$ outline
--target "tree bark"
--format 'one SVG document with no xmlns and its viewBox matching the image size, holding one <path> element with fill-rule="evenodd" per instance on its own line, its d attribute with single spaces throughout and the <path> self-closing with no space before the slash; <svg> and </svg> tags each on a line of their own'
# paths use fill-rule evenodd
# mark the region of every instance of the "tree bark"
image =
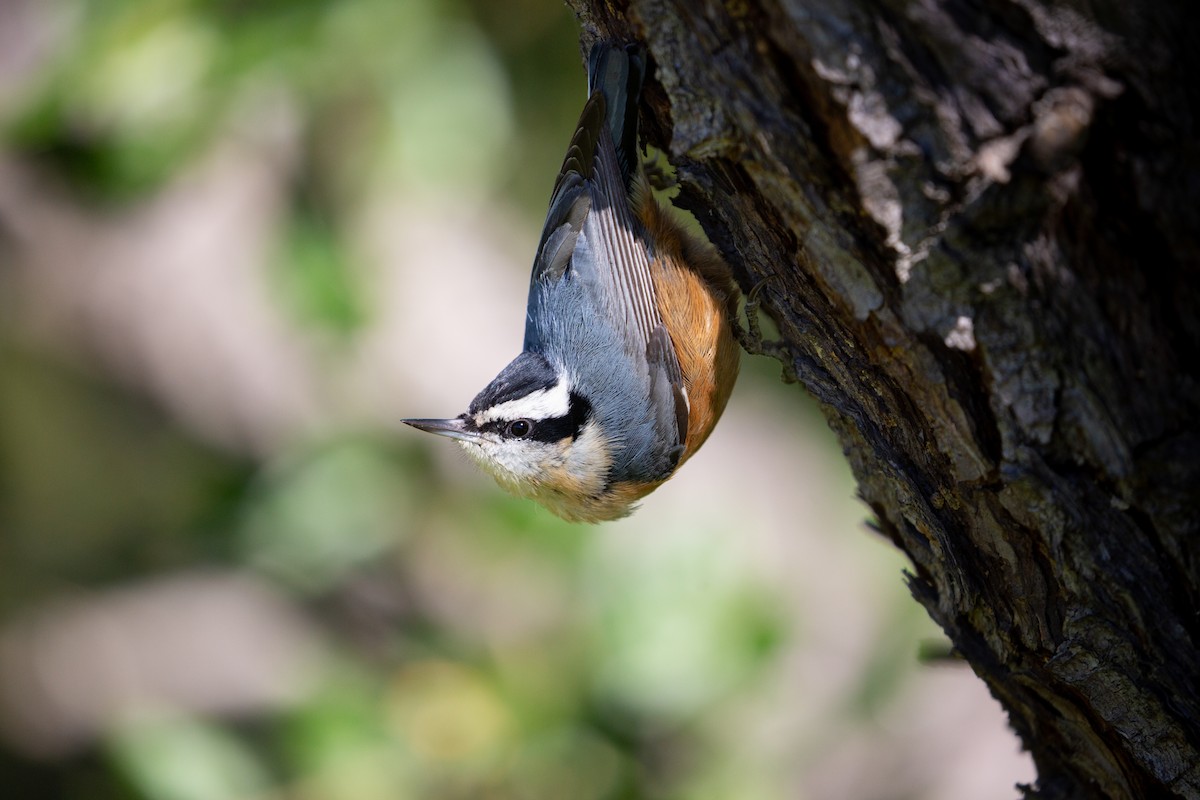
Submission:
<svg viewBox="0 0 1200 800">
<path fill-rule="evenodd" d="M 638 40 L 646 44 L 655 70 L 646 88 L 643 136 L 668 154 L 681 182 L 680 205 L 692 211 L 782 333 L 769 348 L 818 400 L 843 446 L 880 529 L 912 558 L 911 590 L 1006 709 L 1039 768 L 1031 798 L 1200 797 L 1200 558 L 1196 545 L 1200 524 L 1200 147 L 1197 128 L 1200 30 L 1186 1 L 892 0 L 568 0 L 583 24 L 585 44 L 597 36 Z"/>
</svg>

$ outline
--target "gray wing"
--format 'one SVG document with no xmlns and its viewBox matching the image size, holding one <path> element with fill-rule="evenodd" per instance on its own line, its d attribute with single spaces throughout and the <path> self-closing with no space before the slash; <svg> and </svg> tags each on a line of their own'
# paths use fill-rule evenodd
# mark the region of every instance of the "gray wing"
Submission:
<svg viewBox="0 0 1200 800">
<path fill-rule="evenodd" d="M 546 319 L 546 315 L 565 313 L 561 305 L 546 302 L 562 282 L 573 284 L 580 314 L 603 314 L 606 323 L 616 330 L 627 360 L 647 373 L 640 380 L 649 384 L 648 400 L 661 440 L 681 448 L 686 438 L 688 407 L 679 362 L 658 309 L 644 235 L 631 210 L 621 166 L 605 115 L 605 95 L 597 90 L 586 103 L 554 188 L 533 268 L 524 348 L 541 352 L 549 343 L 546 338 L 563 333 L 566 327 L 563 320 Z"/>
<path fill-rule="evenodd" d="M 669 438 L 673 427 L 675 434 L 675 445 L 666 454 L 673 469 L 685 449 L 688 426 L 689 404 L 679 364 L 666 328 L 661 325 L 654 330 L 647 346 L 647 360 L 650 370 L 650 395 L 656 415 L 655 427 Z"/>
<path fill-rule="evenodd" d="M 592 206 L 592 191 L 589 183 L 595 183 L 596 148 L 599 144 L 600 127 L 603 123 L 604 103 L 602 96 L 593 95 L 585 105 L 555 183 L 535 259 L 531 279 L 533 283 L 560 280 L 569 266 L 584 223 Z"/>
</svg>

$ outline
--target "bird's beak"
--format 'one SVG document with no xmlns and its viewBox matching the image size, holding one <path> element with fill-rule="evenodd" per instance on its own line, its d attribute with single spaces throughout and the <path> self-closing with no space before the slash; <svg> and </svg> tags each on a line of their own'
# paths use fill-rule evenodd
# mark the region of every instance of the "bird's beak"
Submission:
<svg viewBox="0 0 1200 800">
<path fill-rule="evenodd" d="M 465 441 L 476 441 L 481 438 L 479 433 L 465 428 L 465 420 L 461 418 L 454 418 L 450 419 L 404 419 L 399 421 L 423 431 L 453 439 Z"/>
</svg>

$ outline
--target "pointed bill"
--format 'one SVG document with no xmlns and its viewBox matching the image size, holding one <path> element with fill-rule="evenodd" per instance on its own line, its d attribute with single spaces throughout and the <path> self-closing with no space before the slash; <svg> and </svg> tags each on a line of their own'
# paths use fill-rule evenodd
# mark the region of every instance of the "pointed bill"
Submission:
<svg viewBox="0 0 1200 800">
<path fill-rule="evenodd" d="M 400 421 L 420 430 L 448 438 L 466 441 L 476 441 L 481 437 L 477 431 L 467 429 L 465 420 L 461 418 L 453 418 L 451 419 L 404 419 Z"/>
</svg>

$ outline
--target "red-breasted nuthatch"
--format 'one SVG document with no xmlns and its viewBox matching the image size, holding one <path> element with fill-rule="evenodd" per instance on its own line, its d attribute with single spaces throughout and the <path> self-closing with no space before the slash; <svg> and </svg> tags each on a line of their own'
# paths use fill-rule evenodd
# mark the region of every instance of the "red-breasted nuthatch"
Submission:
<svg viewBox="0 0 1200 800">
<path fill-rule="evenodd" d="M 588 61 L 588 97 L 553 190 L 531 277 L 523 351 L 472 401 L 467 412 L 454 419 L 409 419 L 404 422 L 424 431 L 453 438 L 509 492 L 536 500 L 566 520 L 595 522 L 626 516 L 636 502 L 665 481 L 704 443 L 725 407 L 738 373 L 738 348 L 733 335 L 737 293 L 726 266 L 706 243 L 695 240 L 657 204 L 646 181 L 637 147 L 638 109 L 645 67 L 640 49 L 600 42 L 592 47 Z"/>
</svg>

